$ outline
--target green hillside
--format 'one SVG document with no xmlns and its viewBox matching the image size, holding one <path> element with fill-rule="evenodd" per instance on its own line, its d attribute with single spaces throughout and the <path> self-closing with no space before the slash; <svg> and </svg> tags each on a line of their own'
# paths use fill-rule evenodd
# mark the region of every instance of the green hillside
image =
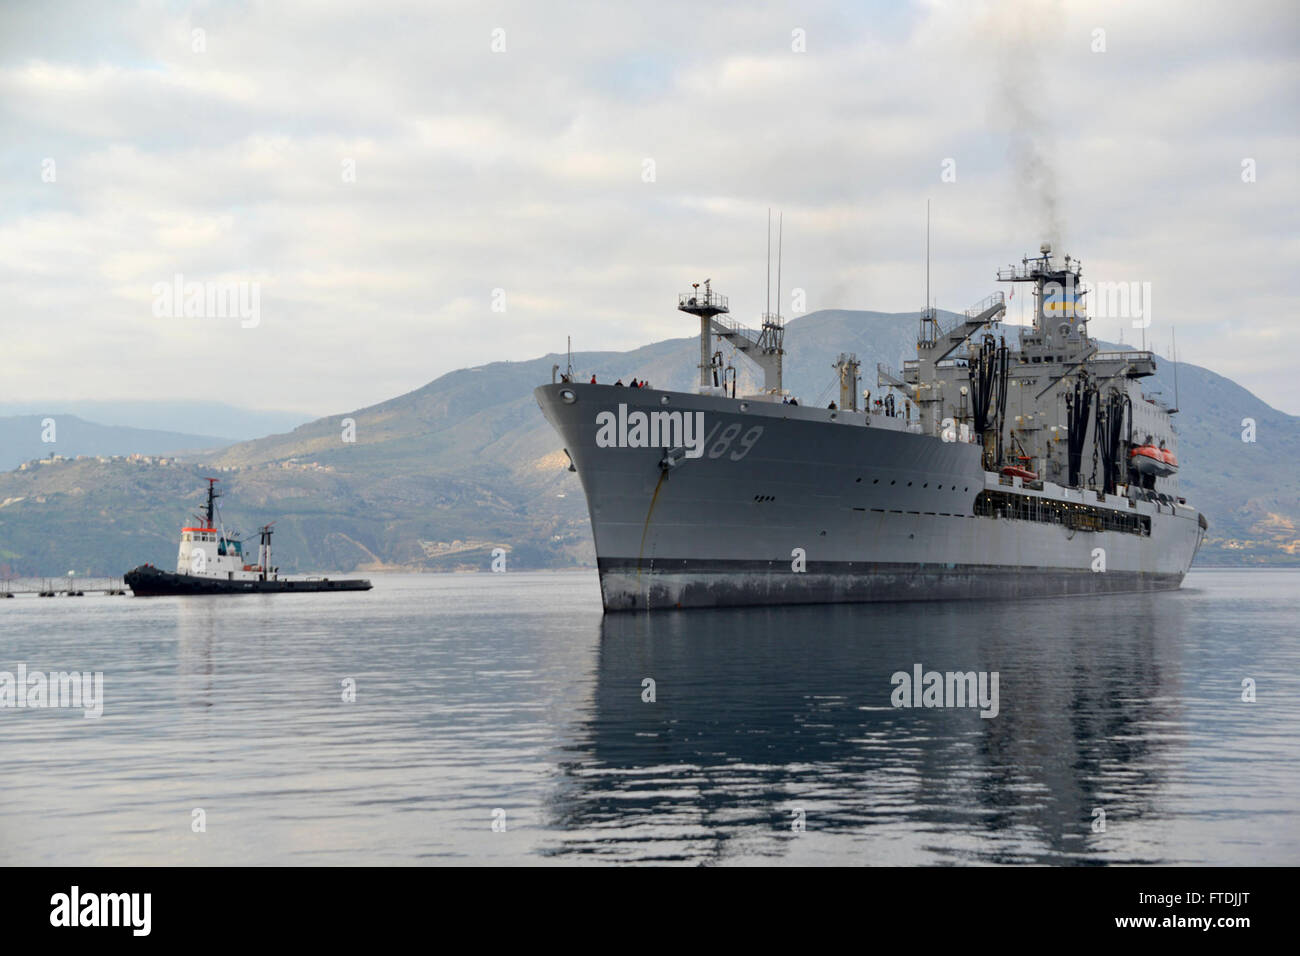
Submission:
<svg viewBox="0 0 1300 956">
<path fill-rule="evenodd" d="M 0 574 L 117 574 L 141 562 L 174 565 L 178 527 L 200 508 L 206 474 L 222 478 L 226 524 L 247 533 L 275 519 L 277 562 L 284 571 L 346 571 L 398 567 L 429 570 L 488 569 L 494 547 L 509 550 L 508 566 L 516 569 L 594 564 L 594 555 L 582 491 L 531 394 L 565 358 L 553 355 L 522 363 L 500 363 L 452 372 L 414 391 L 368 408 L 307 423 L 287 433 L 233 445 L 180 464 L 91 460 L 60 462 L 0 474 Z M 1195 365 L 1178 366 L 1182 492 L 1209 515 L 1210 537 L 1199 561 L 1205 564 L 1300 563 L 1300 455 L 1300 420 L 1272 409 L 1238 384 Z M 788 323 L 786 384 L 806 402 L 827 401 L 836 379 L 832 364 L 840 351 L 855 351 L 862 362 L 864 386 L 874 388 L 876 361 L 898 367 L 914 350 L 916 315 L 823 310 Z M 683 337 L 623 353 L 574 353 L 575 372 L 585 380 L 594 372 L 602 382 L 640 377 L 661 388 L 690 389 L 696 377 L 697 339 Z M 1146 385 L 1174 398 L 1169 362 L 1160 362 L 1160 374 Z M 1258 442 L 1241 442 L 1242 418 L 1256 420 Z M 345 418 L 354 420 L 355 441 L 345 441 Z"/>
</svg>

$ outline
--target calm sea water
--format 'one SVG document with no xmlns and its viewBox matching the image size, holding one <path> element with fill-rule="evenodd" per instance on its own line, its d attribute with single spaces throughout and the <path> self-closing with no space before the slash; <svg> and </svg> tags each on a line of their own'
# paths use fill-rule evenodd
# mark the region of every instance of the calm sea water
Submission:
<svg viewBox="0 0 1300 956">
<path fill-rule="evenodd" d="M 369 594 L 144 599 L 105 597 L 0 600 L 0 669 L 103 671 L 105 711 L 97 721 L 69 709 L 0 709 L 0 864 L 832 863 L 861 864 L 1131 863 L 1300 864 L 1300 572 L 1204 570 L 1176 593 L 1007 603 L 915 604 L 675 612 L 602 618 L 594 573 L 380 576 Z M 999 714 L 987 719 L 971 708 L 894 708 L 891 674 L 925 669 L 998 672 Z M 205 811 L 206 832 L 192 832 L 195 808 Z M 1255 702 L 1241 700 L 1246 678 L 1255 681 Z M 655 701 L 642 700 L 647 677 L 654 681 Z M 355 681 L 355 702 L 342 700 L 348 679 Z"/>
</svg>

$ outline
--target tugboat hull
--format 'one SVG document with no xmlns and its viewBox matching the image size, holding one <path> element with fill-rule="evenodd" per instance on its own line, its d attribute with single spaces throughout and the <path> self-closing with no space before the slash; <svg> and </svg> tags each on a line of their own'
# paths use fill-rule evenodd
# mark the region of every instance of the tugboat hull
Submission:
<svg viewBox="0 0 1300 956">
<path fill-rule="evenodd" d="M 149 566 L 140 566 L 124 575 L 124 581 L 136 597 L 183 595 L 280 593 L 285 592 L 362 591 L 372 589 L 371 581 L 363 579 L 320 579 L 306 580 L 268 579 L 238 580 L 168 572 Z"/>
</svg>

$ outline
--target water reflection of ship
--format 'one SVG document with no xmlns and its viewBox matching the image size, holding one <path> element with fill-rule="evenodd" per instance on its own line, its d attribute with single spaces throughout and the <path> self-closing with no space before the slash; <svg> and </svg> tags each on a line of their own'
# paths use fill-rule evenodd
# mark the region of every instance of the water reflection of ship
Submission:
<svg viewBox="0 0 1300 956">
<path fill-rule="evenodd" d="M 1085 617 L 1059 615 L 1051 603 L 792 607 L 605 617 L 594 701 L 589 718 L 579 727 L 552 805 L 555 828 L 565 834 L 547 852 L 615 859 L 706 861 L 799 856 L 804 846 L 790 842 L 830 831 L 857 834 L 841 863 L 1151 861 L 1162 852 L 1138 840 L 1130 823 L 1160 815 L 1160 790 L 1176 754 L 1169 731 L 1181 719 L 1175 691 L 1180 682 L 1179 635 L 1182 602 L 1177 594 L 1114 597 Z M 999 671 L 1000 713 L 986 720 L 974 709 L 892 707 L 890 675 L 918 663 L 928 670 Z M 797 838 L 791 828 L 795 809 L 805 810 L 807 833 Z M 1106 810 L 1107 831 L 1093 833 L 1096 807 Z M 655 680 L 655 703 L 642 701 L 644 678 Z"/>
</svg>

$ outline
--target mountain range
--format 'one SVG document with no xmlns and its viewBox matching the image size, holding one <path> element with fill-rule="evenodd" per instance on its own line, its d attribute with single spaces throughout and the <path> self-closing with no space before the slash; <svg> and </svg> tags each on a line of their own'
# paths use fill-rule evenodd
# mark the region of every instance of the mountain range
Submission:
<svg viewBox="0 0 1300 956">
<path fill-rule="evenodd" d="M 568 358 L 550 355 L 524 362 L 501 362 L 449 373 L 416 390 L 370 407 L 305 423 L 289 431 L 182 456 L 182 461 L 86 459 L 54 462 L 0 474 L 0 574 L 117 574 L 142 562 L 173 566 L 179 527 L 201 506 L 207 475 L 221 478 L 225 526 L 251 533 L 259 525 L 276 520 L 276 563 L 287 571 L 487 570 L 495 548 L 506 550 L 508 568 L 594 566 L 594 551 L 581 487 L 530 392 Z M 1300 419 L 1273 409 L 1240 385 L 1200 366 L 1179 363 L 1175 390 L 1172 363 L 1160 359 L 1158 374 L 1143 384 L 1171 403 L 1177 396 L 1181 492 L 1209 516 L 1210 528 L 1200 564 L 1300 564 L 1300 474 L 1294 466 L 1300 452 Z M 839 352 L 855 352 L 862 363 L 864 387 L 874 389 L 876 362 L 898 367 L 915 352 L 917 315 L 824 309 L 787 323 L 785 384 L 806 403 L 823 404 L 838 395 L 834 361 Z M 623 352 L 579 352 L 571 358 L 579 380 L 646 379 L 655 387 L 689 391 L 697 377 L 698 339 L 682 337 Z M 738 358 L 741 392 L 759 384 Z M 1246 418 L 1254 422 L 1255 442 L 1242 441 Z"/>
<path fill-rule="evenodd" d="M 21 416 L 53 417 L 57 420 L 67 416 L 73 416 L 90 423 L 112 422 L 111 427 L 123 427 L 193 436 L 227 436 L 218 440 L 221 445 L 288 430 L 312 419 L 312 415 L 282 410 L 241 408 L 223 402 L 188 399 L 163 401 L 83 400 L 48 402 L 0 402 L 0 419 Z M 91 452 L 65 450 L 60 452 L 66 456 Z M 142 452 L 142 448 L 128 446 L 123 453 Z M 0 467 L 6 469 L 13 466 L 0 461 Z"/>
<path fill-rule="evenodd" d="M 215 449 L 232 444 L 233 438 L 95 423 L 74 415 L 57 413 L 0 416 L 0 469 L 9 470 L 31 460 L 47 459 L 54 455 L 64 458 L 134 454 L 157 455 L 175 455 Z"/>
</svg>

